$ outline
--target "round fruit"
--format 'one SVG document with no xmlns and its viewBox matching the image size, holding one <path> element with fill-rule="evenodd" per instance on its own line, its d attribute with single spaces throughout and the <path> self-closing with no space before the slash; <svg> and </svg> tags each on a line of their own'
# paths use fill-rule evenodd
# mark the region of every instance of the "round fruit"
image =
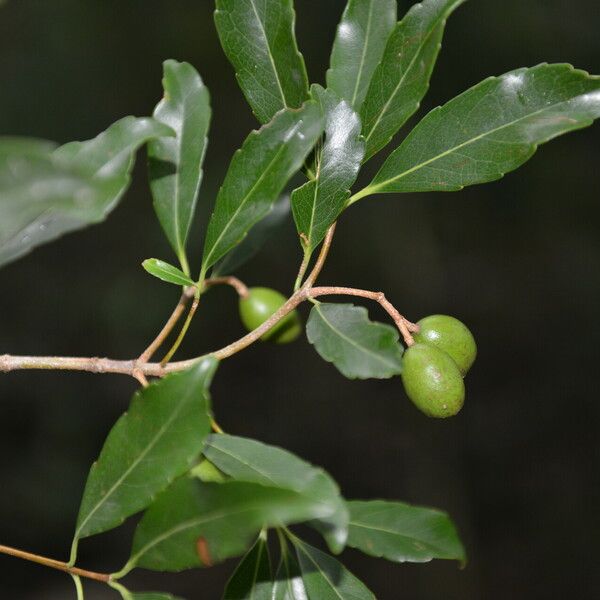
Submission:
<svg viewBox="0 0 600 600">
<path fill-rule="evenodd" d="M 404 353 L 402 379 L 407 395 L 420 410 L 429 416 L 439 418 L 443 418 L 456 415 L 463 406 L 465 394 L 464 382 L 460 372 L 454 360 L 446 353 L 434 346 L 417 342 Z"/>
<path fill-rule="evenodd" d="M 468 328 L 460 321 L 453 317 L 445 315 L 433 315 L 424 318 L 418 322 L 420 330 L 414 337 L 415 341 L 435 346 L 450 355 L 457 365 L 463 376 L 467 373 L 475 360 L 477 353 L 477 348 L 474 337 Z"/>
<path fill-rule="evenodd" d="M 239 306 L 240 315 L 243 325 L 250 331 L 254 330 L 270 317 L 286 302 L 286 298 L 280 293 L 270 288 L 257 287 L 248 289 L 248 295 L 240 299 Z M 279 343 L 288 343 L 294 341 L 301 333 L 301 324 L 299 314 L 294 310 L 283 318 L 271 329 L 261 336 L 261 340 L 267 340 Z"/>
<path fill-rule="evenodd" d="M 206 459 L 203 459 L 192 471 L 193 475 L 204 482 L 210 482 L 221 483 L 227 480 L 226 475 L 219 470 L 214 464 Z"/>
</svg>

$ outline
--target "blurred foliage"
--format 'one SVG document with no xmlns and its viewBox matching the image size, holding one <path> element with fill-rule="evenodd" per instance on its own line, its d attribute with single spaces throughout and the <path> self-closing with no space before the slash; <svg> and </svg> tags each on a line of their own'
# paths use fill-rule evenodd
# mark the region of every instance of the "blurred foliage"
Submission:
<svg viewBox="0 0 600 600">
<path fill-rule="evenodd" d="M 600 294 L 600 208 L 597 199 L 600 131 L 596 127 L 554 142 L 523 168 L 499 182 L 449 195 L 382 196 L 365 200 L 344 215 L 322 280 L 382 290 L 410 319 L 437 312 L 455 314 L 475 331 L 480 350 L 463 413 L 450 423 L 424 419 L 405 398 L 399 380 L 348 382 L 302 342 L 282 350 L 260 345 L 225 362 L 212 388 L 224 429 L 285 447 L 328 468 L 349 497 L 397 497 L 424 505 L 443 506 L 457 520 L 471 561 L 463 572 L 450 563 L 396 566 L 348 552 L 344 562 L 382 598 L 420 600 L 597 598 L 600 592 L 596 537 L 600 526 L 600 459 L 597 449 L 600 328 L 596 325 Z M 199 218 L 190 236 L 190 254 L 198 263 L 202 241 L 199 233 L 230 157 L 255 123 L 216 39 L 209 0 L 12 0 L 0 11 L 0 132 L 66 141 L 89 138 L 125 114 L 148 114 L 161 94 L 161 60 L 170 57 L 191 62 L 200 71 L 215 101 Z M 148 255 L 174 260 L 154 218 L 145 177 L 138 177 L 124 202 L 103 226 L 82 231 L 44 248 L 0 272 L 0 353 L 132 356 L 150 340 L 177 300 L 177 291 L 148 276 L 139 265 Z M 126 405 L 135 383 L 121 377 L 39 372 L 0 377 L 0 470 L 4 487 L 0 500 L 0 541 L 64 559 L 87 471 L 109 428 Z M 438 105 L 486 76 L 541 62 L 569 62 L 591 71 L 600 71 L 600 9 L 596 0 L 508 0 L 469 2 L 451 21 L 425 109 Z M 299 38 L 312 80 L 323 84 L 329 49 L 344 1 L 296 0 Z M 233 292 L 219 288 L 206 297 L 181 354 L 191 356 L 235 338 L 241 333 Z M 250 284 L 290 290 L 300 258 L 292 222 L 240 275 Z M 29 600 L 70 597 L 73 592 L 61 575 L 4 557 L 0 561 L 0 596 Z M 136 574 L 138 588 L 163 587 L 183 596 L 216 598 L 232 568 L 228 565 L 178 576 Z M 117 566 L 127 545 L 118 531 L 82 544 L 82 564 L 102 570 Z M 372 306 L 372 318 L 386 318 Z M 353 242 L 367 239 L 366 251 Z"/>
</svg>

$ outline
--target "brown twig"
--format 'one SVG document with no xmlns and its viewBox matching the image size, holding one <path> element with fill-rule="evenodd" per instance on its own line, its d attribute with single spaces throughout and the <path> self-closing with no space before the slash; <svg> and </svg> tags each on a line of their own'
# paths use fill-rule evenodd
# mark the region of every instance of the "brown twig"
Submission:
<svg viewBox="0 0 600 600">
<path fill-rule="evenodd" d="M 222 277 L 217 277 L 206 279 L 204 283 L 205 287 L 211 287 L 217 285 L 228 285 L 234 288 L 240 297 L 245 298 L 248 296 L 248 288 L 242 281 L 237 278 L 233 276 L 226 276 Z"/>
<path fill-rule="evenodd" d="M 200 299 L 200 295 L 196 294 L 186 319 L 176 340 L 165 356 L 164 356 L 160 363 L 163 367 L 169 362 L 181 344 L 187 332 L 198 307 Z"/>
<path fill-rule="evenodd" d="M 139 363 L 146 363 L 151 359 L 155 352 L 159 349 L 183 314 L 190 299 L 194 297 L 195 292 L 195 288 L 191 286 L 186 288 L 182 294 L 178 303 L 173 312 L 157 336 L 138 358 Z"/>
<path fill-rule="evenodd" d="M 306 299 L 327 295 L 347 295 L 364 298 L 378 302 L 394 321 L 408 346 L 414 344 L 412 333 L 418 331 L 418 326 L 408 320 L 395 309 L 382 292 L 375 292 L 353 288 L 333 286 L 309 288 L 305 286 L 290 297 L 271 317 L 257 328 L 236 341 L 209 354 L 220 360 L 227 358 L 251 345 Z M 2 355 L 0 359 L 0 372 L 7 372 L 25 369 L 48 369 L 85 371 L 95 373 L 117 373 L 133 376 L 136 369 L 146 376 L 161 377 L 169 373 L 186 369 L 198 361 L 201 357 L 167 364 L 155 363 L 140 364 L 136 361 L 122 361 L 103 358 L 38 357 Z"/>
<path fill-rule="evenodd" d="M 336 223 L 333 223 L 328 230 L 322 245 L 321 250 L 314 267 L 304 283 L 303 288 L 308 288 L 312 287 L 322 270 L 330 250 L 335 232 L 336 227 Z"/>
<path fill-rule="evenodd" d="M 90 579 L 97 581 L 106 583 L 110 582 L 111 578 L 109 574 L 95 572 L 70 566 L 64 562 L 27 552 L 4 545 L 0 545 L 0 553 L 33 562 L 44 566 L 62 571 L 73 575 Z"/>
<path fill-rule="evenodd" d="M 314 267 L 303 285 L 268 319 L 257 328 L 236 341 L 209 354 L 220 360 L 230 357 L 254 343 L 301 303 L 309 299 L 327 295 L 346 295 L 364 298 L 378 302 L 391 317 L 402 335 L 405 342 L 408 346 L 415 344 L 412 333 L 418 332 L 419 327 L 405 318 L 387 299 L 384 293 L 346 287 L 332 286 L 312 287 L 323 267 L 330 249 L 335 230 L 335 223 L 329 229 Z M 161 363 L 142 362 L 139 360 L 116 360 L 107 358 L 45 357 L 2 355 L 0 359 L 0 373 L 28 369 L 69 370 L 97 373 L 110 373 L 123 374 L 135 377 L 144 384 L 146 377 L 161 377 L 167 374 L 189 368 L 203 357 L 174 362 L 168 362 L 183 338 L 198 304 L 199 298 L 195 297 L 190 313 L 174 346 Z M 242 282 L 232 277 L 225 277 L 205 281 L 210 285 L 229 284 L 241 294 L 248 289 Z"/>
<path fill-rule="evenodd" d="M 331 287 L 316 287 L 311 289 L 309 293 L 310 297 L 314 298 L 324 295 L 346 295 L 365 298 L 378 302 L 382 307 L 390 316 L 395 323 L 401 334 L 407 346 L 413 346 L 415 342 L 411 333 L 419 331 L 419 327 L 415 324 L 409 321 L 388 301 L 383 292 L 376 292 L 353 288 L 329 286 Z"/>
</svg>

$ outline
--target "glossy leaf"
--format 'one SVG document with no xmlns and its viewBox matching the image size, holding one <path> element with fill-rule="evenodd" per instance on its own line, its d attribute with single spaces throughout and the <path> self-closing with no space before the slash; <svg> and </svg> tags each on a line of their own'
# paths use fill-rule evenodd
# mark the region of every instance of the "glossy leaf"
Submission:
<svg viewBox="0 0 600 600">
<path fill-rule="evenodd" d="M 256 117 L 263 123 L 267 123 L 282 108 L 298 108 L 308 98 L 308 80 L 303 57 L 298 50 L 294 30 L 295 17 L 292 0 L 217 0 L 215 15 L 216 26 L 223 49 L 235 69 L 238 82 Z"/>
<path fill-rule="evenodd" d="M 273 585 L 268 547 L 266 541 L 266 535 L 261 534 L 254 545 L 241 561 L 227 584 L 222 600 L 273 600 Z"/>
<path fill-rule="evenodd" d="M 86 173 L 99 179 L 120 178 L 121 187 L 116 191 L 112 203 L 116 203 L 130 182 L 130 173 L 133 166 L 135 153 L 142 145 L 157 137 L 173 136 L 174 132 L 170 127 L 151 118 L 139 118 L 128 116 L 116 122 L 93 139 L 81 142 L 70 142 L 54 150 L 54 157 L 63 164 L 69 167 L 78 167 Z"/>
<path fill-rule="evenodd" d="M 269 124 L 250 134 L 239 151 L 235 153 L 216 201 L 216 205 L 208 226 L 204 250 L 203 269 L 208 269 L 242 240 L 252 226 L 266 215 L 290 178 L 302 165 L 306 156 L 322 132 L 323 120 L 319 108 L 315 102 L 309 101 L 299 110 L 281 111 Z"/>
<path fill-rule="evenodd" d="M 290 554 L 287 547 L 282 552 L 280 561 L 275 578 L 273 590 L 273 600 L 309 600 L 304 584 L 299 566 L 294 555 Z"/>
<path fill-rule="evenodd" d="M 327 87 L 335 92 L 341 98 L 347 101 L 354 110 L 359 111 L 364 101 L 374 71 L 382 58 L 387 40 L 396 23 L 397 17 L 397 0 L 349 0 L 338 26 L 330 61 L 330 68 L 327 73 Z"/>
<path fill-rule="evenodd" d="M 164 75 L 163 79 L 164 97 L 154 111 L 154 118 L 171 127 L 176 133 L 175 137 L 158 138 L 150 143 L 148 149 L 150 185 L 154 200 L 154 208 L 164 231 L 185 271 L 187 267 L 185 246 L 194 214 L 203 173 L 202 165 L 207 145 L 207 136 L 211 118 L 210 95 L 197 71 L 188 63 L 169 60 L 164 62 Z"/>
<path fill-rule="evenodd" d="M 322 600 L 375 600 L 374 594 L 359 580 L 335 559 L 295 537 L 293 542 L 295 546 L 304 584 L 310 598 Z"/>
<path fill-rule="evenodd" d="M 465 551 L 452 522 L 446 514 L 441 511 L 409 505 L 404 503 L 376 500 L 374 501 L 352 501 L 347 503 L 351 513 L 350 533 L 348 544 L 372 556 L 381 557 L 398 562 L 427 562 L 434 558 L 453 559 L 465 562 Z"/>
<path fill-rule="evenodd" d="M 200 566 L 209 566 L 245 552 L 262 528 L 301 522 L 314 517 L 316 504 L 296 492 L 252 483 L 233 481 L 222 483 L 201 483 L 195 479 L 184 477 L 174 483 L 169 489 L 162 493 L 144 515 L 135 533 L 131 558 L 126 566 L 117 576 L 122 576 L 137 566 L 153 570 L 166 571 L 179 571 Z"/>
<path fill-rule="evenodd" d="M 388 378 L 399 374 L 402 369 L 402 357 L 403 349 L 399 341 L 398 331 L 393 327 L 369 320 L 367 310 L 363 307 L 346 304 L 319 303 L 312 308 L 306 329 L 308 339 L 323 359 L 334 364 L 342 374 L 351 379 Z"/>
<path fill-rule="evenodd" d="M 178 476 L 187 471 L 198 457 L 210 428 L 208 387 L 218 362 L 212 358 L 206 358 L 187 371 L 170 375 L 135 394 L 129 411 L 119 419 L 109 434 L 97 462 L 92 466 L 86 485 L 78 518 L 75 538 L 79 539 L 111 529 L 122 523 L 124 519 L 145 508 Z"/>
<path fill-rule="evenodd" d="M 280 228 L 287 219 L 291 211 L 290 198 L 288 195 L 283 195 L 272 207 L 265 217 L 252 227 L 242 242 L 238 245 L 222 259 L 215 264 L 212 272 L 212 276 L 217 276 L 229 274 L 235 271 L 252 258 L 261 250 L 263 246 L 275 233 Z"/>
<path fill-rule="evenodd" d="M 67 144 L 51 152 L 54 144 L 40 140 L 4 138 L 0 141 L 0 259 L 0 266 L 18 258 L 37 246 L 57 238 L 64 234 L 104 220 L 115 206 L 129 184 L 134 154 L 139 146 L 158 135 L 168 135 L 173 132 L 167 127 L 149 118 L 126 117 L 92 140 Z"/>
<path fill-rule="evenodd" d="M 27 151 L 23 154 L 10 154 L 0 161 L 0 267 L 26 254 L 34 248 L 57 238 L 64 234 L 104 220 L 112 205 L 115 191 L 120 185 L 115 179 L 97 180 L 78 170 L 60 164 L 50 155 Z"/>
<path fill-rule="evenodd" d="M 418 108 L 429 87 L 429 83 L 439 52 L 446 22 L 451 13 L 467 0 L 426 0 L 413 6 L 402 21 L 398 23 L 388 40 L 383 57 L 373 76 L 361 114 L 363 130 L 367 146 L 365 161 L 389 143 L 393 136 Z"/>
<path fill-rule="evenodd" d="M 320 513 L 324 532 L 333 550 L 337 552 L 341 551 L 346 542 L 348 513 L 336 483 L 321 469 L 313 466 L 285 450 L 250 439 L 222 434 L 209 436 L 203 453 L 211 462 L 223 472 L 238 481 L 245 481 L 295 491 L 315 504 L 315 510 Z"/>
<path fill-rule="evenodd" d="M 527 69 L 519 69 L 498 77 L 489 78 L 444 105 L 430 112 L 388 158 L 368 188 L 368 193 L 427 191 L 457 191 L 468 185 L 496 180 L 523 164 L 535 153 L 537 146 L 565 133 L 588 126 L 600 115 L 600 77 L 593 77 L 568 65 L 543 65 Z"/>
<path fill-rule="evenodd" d="M 364 153 L 364 143 L 360 134 L 361 128 L 360 119 L 346 101 L 340 101 L 333 93 L 315 85 L 311 90 L 313 97 L 317 99 L 325 116 L 325 142 L 316 159 L 314 178 L 292 193 L 291 202 L 296 225 L 306 251 L 309 255 L 323 240 L 329 227 L 333 224 L 343 210 L 347 200 L 350 196 L 350 188 L 356 179 Z"/>
<path fill-rule="evenodd" d="M 178 268 L 166 262 L 159 259 L 152 258 L 143 261 L 142 265 L 145 270 L 152 275 L 163 281 L 183 286 L 194 286 L 194 281 Z"/>
</svg>

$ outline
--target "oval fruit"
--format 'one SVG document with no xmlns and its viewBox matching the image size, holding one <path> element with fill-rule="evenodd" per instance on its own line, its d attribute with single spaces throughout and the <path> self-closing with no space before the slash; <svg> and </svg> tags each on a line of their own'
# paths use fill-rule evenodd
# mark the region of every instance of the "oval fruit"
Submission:
<svg viewBox="0 0 600 600">
<path fill-rule="evenodd" d="M 457 414 L 463 406 L 465 394 L 465 389 L 462 376 L 454 360 L 446 353 L 434 346 L 417 342 L 404 353 L 402 379 L 406 393 L 413 403 L 423 412 L 429 416 L 439 418 L 449 417 Z"/>
<path fill-rule="evenodd" d="M 271 288 L 257 287 L 248 289 L 248 295 L 240 299 L 239 310 L 242 322 L 249 332 L 254 330 L 275 313 L 287 300 L 282 294 Z M 279 343 L 288 343 L 293 341 L 301 334 L 301 324 L 299 315 L 295 309 L 286 316 L 267 332 L 261 336 L 261 340 L 267 340 Z"/>
<path fill-rule="evenodd" d="M 447 353 L 454 360 L 463 376 L 467 373 L 475 360 L 477 353 L 477 348 L 475 340 L 471 332 L 462 322 L 455 318 L 447 315 L 432 315 L 422 319 L 417 323 L 421 330 L 413 336 L 415 341 L 432 345 Z"/>
</svg>

